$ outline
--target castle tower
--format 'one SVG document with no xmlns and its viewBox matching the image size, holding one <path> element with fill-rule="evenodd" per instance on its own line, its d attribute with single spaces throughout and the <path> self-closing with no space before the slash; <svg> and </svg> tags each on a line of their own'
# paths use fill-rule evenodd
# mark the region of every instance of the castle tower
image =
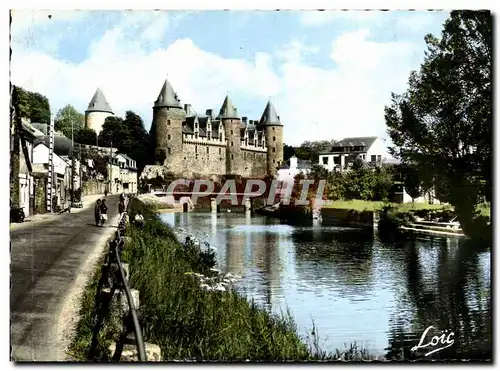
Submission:
<svg viewBox="0 0 500 371">
<path fill-rule="evenodd" d="M 88 106 L 88 108 L 85 112 L 85 126 L 90 129 L 94 130 L 98 136 L 101 131 L 106 118 L 110 116 L 114 116 L 114 114 L 104 95 L 102 91 L 98 88 L 95 93 Z"/>
<path fill-rule="evenodd" d="M 235 175 L 239 174 L 241 159 L 241 154 L 240 150 L 241 144 L 241 139 L 240 126 L 241 122 L 236 109 L 227 95 L 222 106 L 218 117 L 220 118 L 224 127 L 226 141 L 227 145 L 226 156 L 226 173 Z"/>
<path fill-rule="evenodd" d="M 154 105 L 153 110 L 153 120 L 150 133 L 154 139 L 155 149 L 155 163 L 166 167 L 168 171 L 176 173 L 182 172 L 183 148 L 182 126 L 185 119 L 185 112 L 181 105 L 179 99 L 167 79 L 164 84 Z"/>
<path fill-rule="evenodd" d="M 267 154 L 267 173 L 273 175 L 277 174 L 277 169 L 283 162 L 283 127 L 272 103 L 268 101 L 258 126 L 263 126 L 266 140 Z"/>
</svg>

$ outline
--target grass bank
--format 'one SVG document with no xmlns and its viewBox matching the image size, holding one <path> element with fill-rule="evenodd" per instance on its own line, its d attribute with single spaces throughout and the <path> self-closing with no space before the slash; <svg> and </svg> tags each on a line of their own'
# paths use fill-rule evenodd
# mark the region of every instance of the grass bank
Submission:
<svg viewBox="0 0 500 371">
<path fill-rule="evenodd" d="M 349 209 L 359 211 L 367 211 L 382 210 L 384 207 L 389 206 L 401 211 L 422 210 L 434 210 L 451 209 L 451 206 L 447 205 L 434 204 L 424 203 L 414 203 L 416 204 L 408 203 L 403 204 L 401 203 L 388 203 L 380 201 L 349 200 L 337 200 L 333 201 L 329 201 L 322 206 L 328 208 Z"/>
<path fill-rule="evenodd" d="M 383 208 L 388 206 L 402 212 L 411 211 L 436 210 L 453 210 L 452 205 L 430 204 L 428 202 L 410 203 L 388 203 L 380 201 L 350 200 L 341 200 L 329 201 L 331 200 L 325 202 L 323 207 L 327 208 L 350 209 L 358 211 L 367 211 L 382 210 Z M 491 215 L 491 203 L 482 203 L 477 205 L 477 209 L 480 215 L 490 217 Z"/>
<path fill-rule="evenodd" d="M 147 220 L 145 228 L 141 230 L 132 228 L 129 235 L 132 239 L 133 248 L 125 249 L 126 259 L 130 264 L 132 286 L 141 292 L 141 310 L 144 335 L 146 341 L 158 344 L 162 350 L 162 356 L 167 360 L 224 360 L 228 361 L 247 360 L 283 361 L 288 360 L 339 359 L 343 353 L 345 359 L 368 359 L 368 354 L 354 345 L 347 348 L 344 352 L 339 351 L 329 354 L 319 351 L 313 351 L 315 340 L 306 345 L 307 340 L 299 337 L 293 318 L 287 313 L 280 316 L 274 315 L 259 307 L 234 291 L 229 282 L 234 280 L 228 276 L 222 277 L 211 269 L 215 262 L 213 255 L 201 252 L 199 248 L 192 245 L 186 247 L 179 242 L 171 229 L 162 223 L 156 214 L 149 207 L 135 199 L 131 205 L 131 218 L 139 209 Z"/>
</svg>

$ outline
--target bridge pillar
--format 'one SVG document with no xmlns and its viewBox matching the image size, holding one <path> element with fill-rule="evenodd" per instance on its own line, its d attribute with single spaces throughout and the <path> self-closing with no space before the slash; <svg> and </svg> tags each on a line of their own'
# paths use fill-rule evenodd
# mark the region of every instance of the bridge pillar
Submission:
<svg viewBox="0 0 500 371">
<path fill-rule="evenodd" d="M 251 200 L 250 198 L 246 198 L 244 201 L 245 212 L 246 211 L 251 211 L 252 206 L 251 204 Z"/>
<path fill-rule="evenodd" d="M 217 202 L 216 198 L 211 198 L 211 212 L 213 213 L 217 213 L 218 209 L 217 211 Z"/>
</svg>

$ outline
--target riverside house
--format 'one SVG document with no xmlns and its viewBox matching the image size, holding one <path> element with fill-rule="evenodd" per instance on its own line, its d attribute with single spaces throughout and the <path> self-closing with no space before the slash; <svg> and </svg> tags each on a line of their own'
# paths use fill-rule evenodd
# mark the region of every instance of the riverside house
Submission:
<svg viewBox="0 0 500 371">
<path fill-rule="evenodd" d="M 361 159 L 366 166 L 380 166 L 384 164 L 394 163 L 394 159 L 389 155 L 383 141 L 378 137 L 349 137 L 339 141 L 332 146 L 330 150 L 319 154 L 319 164 L 326 168 L 329 172 L 334 171 L 344 171 L 349 169 L 357 158 Z"/>
</svg>

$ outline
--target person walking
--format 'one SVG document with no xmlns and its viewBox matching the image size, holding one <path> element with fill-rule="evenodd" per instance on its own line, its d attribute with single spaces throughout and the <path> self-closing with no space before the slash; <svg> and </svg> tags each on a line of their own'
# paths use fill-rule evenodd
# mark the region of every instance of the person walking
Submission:
<svg viewBox="0 0 500 371">
<path fill-rule="evenodd" d="M 108 191 L 106 188 L 104 192 L 105 197 L 107 197 L 108 193 Z"/>
<path fill-rule="evenodd" d="M 108 207 L 107 207 L 105 198 L 101 201 L 100 210 L 100 216 L 101 226 L 104 226 L 104 224 L 107 220 L 108 219 L 107 214 Z"/>
<path fill-rule="evenodd" d="M 101 201 L 99 198 L 96 202 L 94 210 L 95 222 L 96 226 L 99 226 L 100 220 L 100 211 Z"/>
<path fill-rule="evenodd" d="M 121 220 L 125 211 L 125 202 L 124 198 L 121 198 L 120 196 L 120 200 L 118 206 L 118 211 L 120 216 L 120 220 Z"/>
</svg>

